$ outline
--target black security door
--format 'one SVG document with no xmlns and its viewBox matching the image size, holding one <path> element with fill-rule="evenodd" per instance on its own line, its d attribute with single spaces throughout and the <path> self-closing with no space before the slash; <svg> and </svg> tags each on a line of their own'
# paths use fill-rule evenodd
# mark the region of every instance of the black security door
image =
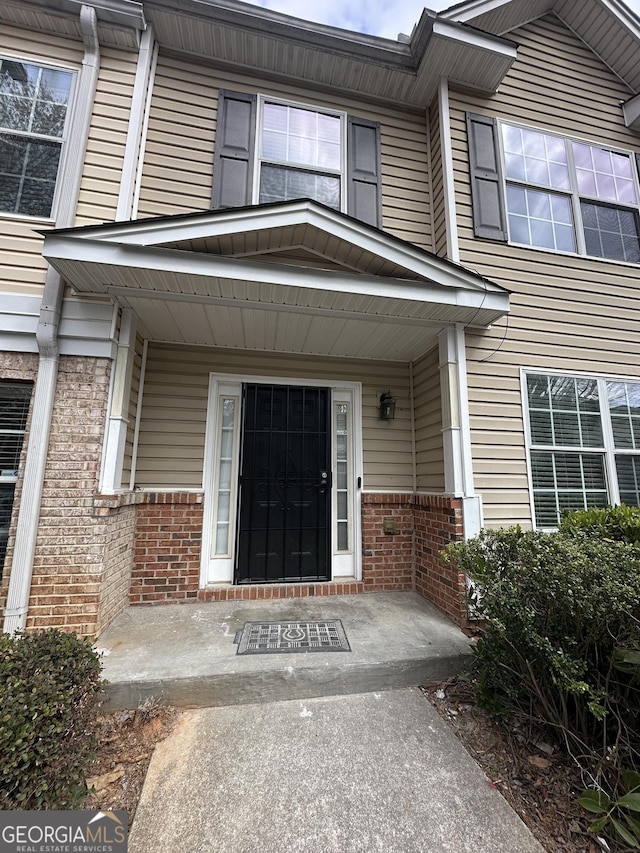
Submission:
<svg viewBox="0 0 640 853">
<path fill-rule="evenodd" d="M 236 583 L 263 583 L 289 581 L 326 580 L 330 578 L 330 492 L 329 389 L 292 386 L 275 386 L 248 384 L 243 388 L 243 443 L 240 486 L 240 508 L 236 576 Z"/>
</svg>

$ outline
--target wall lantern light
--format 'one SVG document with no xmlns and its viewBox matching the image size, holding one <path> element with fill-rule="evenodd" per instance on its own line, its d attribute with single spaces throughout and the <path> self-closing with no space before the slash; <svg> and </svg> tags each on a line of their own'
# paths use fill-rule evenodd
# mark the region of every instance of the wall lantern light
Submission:
<svg viewBox="0 0 640 853">
<path fill-rule="evenodd" d="M 395 413 L 395 407 L 396 403 L 390 391 L 381 394 L 380 399 L 380 419 L 385 420 L 390 420 L 394 419 Z"/>
</svg>

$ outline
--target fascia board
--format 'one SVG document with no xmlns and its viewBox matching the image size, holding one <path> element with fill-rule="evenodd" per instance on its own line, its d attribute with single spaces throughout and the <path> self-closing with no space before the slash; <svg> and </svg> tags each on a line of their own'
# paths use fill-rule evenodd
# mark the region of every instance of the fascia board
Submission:
<svg viewBox="0 0 640 853">
<path fill-rule="evenodd" d="M 640 131 L 640 93 L 622 104 L 622 108 L 624 117 L 625 125 L 629 128 L 635 131 Z"/>
<path fill-rule="evenodd" d="M 48 13 L 59 13 L 63 15 L 70 15 L 75 18 L 79 17 L 81 6 L 89 5 L 95 8 L 99 23 L 105 23 L 141 31 L 145 29 L 146 25 L 143 4 L 134 0 L 92 0 L 88 3 L 84 0 L 35 0 L 22 0 L 23 4 L 35 10 L 41 8 Z"/>
<path fill-rule="evenodd" d="M 513 41 L 501 36 L 468 27 L 462 26 L 461 23 L 438 19 L 433 26 L 433 35 L 463 44 L 467 48 L 471 47 L 482 50 L 513 61 L 517 56 L 517 44 Z"/>
<path fill-rule="evenodd" d="M 68 236 L 52 235 L 45 240 L 43 255 L 56 268 L 56 260 L 84 265 L 93 264 L 185 275 L 300 287 L 331 292 L 347 292 L 352 294 L 440 304 L 452 304 L 507 313 L 509 309 L 509 296 L 506 291 L 498 292 L 480 291 L 456 286 L 453 280 L 447 287 L 439 282 L 411 282 L 401 279 L 343 273 L 312 268 L 302 268 L 268 263 L 264 264 L 248 260 L 151 247 L 141 247 L 87 240 L 77 240 Z"/>
<path fill-rule="evenodd" d="M 470 0 L 470 2 L 456 4 L 446 9 L 439 13 L 439 17 L 448 20 L 453 20 L 461 22 L 467 22 L 503 6 L 511 0 Z"/>
<path fill-rule="evenodd" d="M 406 269 L 421 278 L 429 279 L 445 286 L 466 287 L 482 293 L 490 292 L 505 293 L 505 289 L 463 268 L 424 253 L 406 244 L 387 239 L 384 234 L 360 226 L 357 222 L 332 215 L 331 211 L 319 208 L 306 200 L 288 205 L 280 210 L 271 208 L 265 211 L 250 209 L 219 211 L 204 216 L 200 215 L 175 221 L 135 221 L 124 226 L 118 225 L 76 230 L 71 238 L 76 242 L 85 241 L 125 244 L 134 246 L 157 247 L 162 244 L 201 239 L 211 236 L 219 237 L 265 229 L 272 229 L 307 224 Z M 42 231 L 46 241 L 45 246 L 50 246 L 55 232 Z"/>
</svg>

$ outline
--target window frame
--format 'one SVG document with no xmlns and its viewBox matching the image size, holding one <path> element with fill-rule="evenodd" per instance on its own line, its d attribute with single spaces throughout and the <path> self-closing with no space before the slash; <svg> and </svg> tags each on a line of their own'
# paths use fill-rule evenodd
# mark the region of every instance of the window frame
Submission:
<svg viewBox="0 0 640 853">
<path fill-rule="evenodd" d="M 554 530 L 556 526 L 545 526 L 539 525 L 536 518 L 533 479 L 532 452 L 538 451 L 594 454 L 602 457 L 606 491 L 609 505 L 620 505 L 620 490 L 616 462 L 616 455 L 640 456 L 640 448 L 616 448 L 607 388 L 607 383 L 622 383 L 640 385 L 640 378 L 610 374 L 590 373 L 556 369 L 527 367 L 520 370 L 521 398 L 525 436 L 527 472 L 531 517 L 533 529 Z M 527 379 L 533 375 L 552 377 L 563 377 L 596 382 L 598 395 L 599 411 L 603 442 L 601 446 L 534 444 L 532 440 L 528 386 Z"/>
<path fill-rule="evenodd" d="M 77 67 L 64 63 L 58 63 L 47 60 L 43 61 L 40 57 L 20 55 L 5 51 L 0 54 L 0 61 L 6 61 L 29 65 L 42 69 L 70 74 L 70 83 L 63 130 L 60 138 L 26 131 L 14 130 L 0 125 L 0 135 L 13 135 L 56 143 L 60 146 L 60 155 L 57 168 L 54 190 L 52 195 L 50 211 L 48 215 L 37 215 L 20 212 L 0 210 L 0 218 L 41 222 L 55 222 L 62 188 L 60 178 L 66 161 L 69 138 L 69 132 L 75 107 L 75 98 L 79 73 Z"/>
<path fill-rule="evenodd" d="M 639 251 L 640 247 L 640 168 L 634 151 L 616 146 L 606 145 L 575 136 L 571 136 L 547 129 L 498 118 L 497 123 L 498 130 L 497 138 L 502 176 L 501 189 L 504 207 L 505 226 L 508 245 L 565 255 L 579 256 L 612 263 L 619 263 L 637 266 L 640 261 L 632 261 L 604 256 L 588 254 L 587 250 L 581 206 L 582 201 L 602 207 L 634 213 L 637 227 Z M 523 189 L 568 199 L 571 211 L 575 250 L 561 249 L 520 242 L 512 238 L 509 218 L 508 195 L 507 191 L 509 186 L 519 187 Z M 564 147 L 570 187 L 564 189 L 520 179 L 508 177 L 504 136 L 505 126 L 562 140 Z M 631 171 L 636 197 L 636 204 L 631 204 L 581 193 L 578 186 L 578 179 L 573 148 L 573 143 L 628 157 L 631 167 Z"/>
<path fill-rule="evenodd" d="M 348 209 L 348 164 L 347 157 L 348 135 L 348 117 L 346 111 L 321 108 L 316 105 L 268 96 L 263 94 L 257 94 L 256 132 L 253 155 L 253 171 L 252 204 L 259 204 L 261 171 L 263 163 L 284 167 L 293 171 L 308 172 L 313 174 L 334 176 L 340 178 L 340 212 L 346 213 Z M 335 117 L 340 120 L 340 172 L 332 169 L 293 164 L 261 156 L 262 137 L 264 126 L 264 104 L 274 104 Z"/>
<path fill-rule="evenodd" d="M 1 427 L 0 434 L 13 435 L 18 439 L 18 445 L 16 449 L 18 468 L 11 469 L 11 473 L 0 471 L 0 487 L 10 485 L 12 489 L 10 504 L 9 521 L 7 532 L 7 540 L 0 536 L 0 578 L 2 578 L 7 544 L 11 523 L 11 519 L 15 502 L 15 488 L 19 478 L 21 460 L 26 436 L 29 428 L 31 409 L 33 401 L 33 384 L 29 382 L 24 382 L 17 380 L 0 381 L 0 407 L 4 400 L 3 389 L 20 387 L 25 389 L 26 407 L 23 414 L 22 426 L 17 429 Z"/>
</svg>

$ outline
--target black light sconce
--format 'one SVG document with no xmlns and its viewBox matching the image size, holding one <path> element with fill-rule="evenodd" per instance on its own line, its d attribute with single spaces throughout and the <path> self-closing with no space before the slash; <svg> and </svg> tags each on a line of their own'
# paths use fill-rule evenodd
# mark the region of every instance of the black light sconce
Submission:
<svg viewBox="0 0 640 853">
<path fill-rule="evenodd" d="M 390 391 L 381 394 L 380 399 L 380 419 L 385 420 L 392 420 L 395 416 L 395 408 L 396 402 Z"/>
</svg>

